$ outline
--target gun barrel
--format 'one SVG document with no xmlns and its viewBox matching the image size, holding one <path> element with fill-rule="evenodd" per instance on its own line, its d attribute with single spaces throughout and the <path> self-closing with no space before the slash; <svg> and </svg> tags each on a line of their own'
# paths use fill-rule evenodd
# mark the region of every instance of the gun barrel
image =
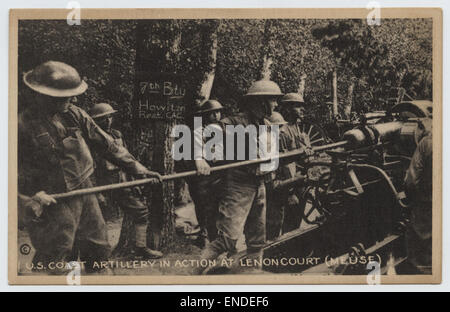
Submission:
<svg viewBox="0 0 450 312">
<path fill-rule="evenodd" d="M 401 130 L 405 123 L 398 121 L 394 121 L 392 122 L 383 123 L 351 129 L 344 133 L 344 139 L 348 141 L 351 146 L 355 147 L 368 146 L 374 144 L 379 138 L 383 142 L 391 141 L 398 137 Z"/>
</svg>

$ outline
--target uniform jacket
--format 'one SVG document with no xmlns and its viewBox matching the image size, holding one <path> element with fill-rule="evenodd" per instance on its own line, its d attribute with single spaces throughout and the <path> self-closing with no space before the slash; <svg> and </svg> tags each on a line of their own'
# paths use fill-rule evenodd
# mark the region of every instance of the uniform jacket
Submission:
<svg viewBox="0 0 450 312">
<path fill-rule="evenodd" d="M 297 123 L 293 124 L 287 124 L 281 127 L 280 128 L 280 146 L 284 151 L 288 151 L 305 147 L 311 147 L 309 138 L 306 133 L 302 132 L 299 127 Z"/>
<path fill-rule="evenodd" d="M 420 141 L 414 153 L 408 170 L 407 171 L 405 180 L 407 196 L 411 199 L 412 212 L 411 219 L 411 227 L 420 238 L 427 239 L 431 237 L 432 233 L 432 138 L 430 134 Z"/>
<path fill-rule="evenodd" d="M 411 162 L 406 174 L 405 183 L 409 195 L 415 197 L 413 198 L 420 201 L 431 202 L 432 200 L 432 136 L 428 135 L 420 141 L 412 157 Z"/>
<path fill-rule="evenodd" d="M 293 150 L 302 148 L 311 147 L 310 141 L 308 135 L 300 130 L 300 128 L 297 123 L 289 123 L 280 127 L 280 152 L 287 152 Z M 282 172 L 282 178 L 285 179 L 291 178 L 295 176 L 297 170 L 295 161 L 284 166 Z"/>
<path fill-rule="evenodd" d="M 98 153 L 94 153 L 95 169 L 95 173 L 96 181 L 98 185 L 103 185 L 124 182 L 128 180 L 126 173 L 118 166 L 109 160 L 100 156 Z M 112 129 L 108 134 L 112 137 L 115 143 L 116 144 L 121 147 L 127 148 L 127 147 L 123 139 L 122 133 L 118 130 Z"/>
<path fill-rule="evenodd" d="M 226 144 L 228 135 L 226 126 L 231 125 L 233 126 L 242 125 L 244 128 L 250 125 L 254 125 L 258 131 L 259 125 L 265 125 L 264 121 L 258 121 L 254 120 L 246 113 L 241 113 L 234 116 L 227 117 L 221 120 L 219 124 L 222 128 L 224 136 L 224 154 L 226 151 Z M 248 160 L 250 156 L 249 149 L 251 143 L 258 147 L 258 137 L 250 137 L 247 133 L 245 136 L 245 156 L 243 160 Z M 238 142 L 238 138 L 235 133 L 234 140 L 234 160 L 241 161 L 242 159 L 237 160 L 238 152 L 238 145 L 242 145 L 242 142 Z M 255 140 L 255 142 L 252 142 L 249 140 Z"/>
<path fill-rule="evenodd" d="M 263 120 L 259 121 L 254 119 L 248 114 L 244 112 L 231 117 L 227 117 L 221 120 L 219 124 L 222 128 L 224 135 L 224 154 L 227 150 L 226 144 L 228 135 L 226 125 L 232 125 L 234 126 L 239 125 L 246 127 L 250 125 L 254 125 L 259 132 L 259 125 L 270 125 L 269 121 Z M 250 136 L 247 133 L 245 136 L 245 154 L 244 159 L 237 159 L 238 151 L 238 145 L 242 146 L 242 142 L 238 142 L 238 137 L 235 133 L 234 140 L 234 161 L 250 160 L 250 153 L 249 149 L 252 144 L 258 149 L 259 147 L 258 139 L 258 135 L 254 137 Z M 271 172 L 261 172 L 259 164 L 258 166 L 246 166 L 238 168 L 232 169 L 232 171 L 246 172 L 252 176 L 264 176 L 264 180 L 265 179 L 271 180 Z M 251 142 L 251 140 L 256 140 L 256 142 Z M 226 155 L 224 155 L 224 159 L 227 159 Z M 256 157 L 259 157 L 258 152 Z"/>
<path fill-rule="evenodd" d="M 18 160 L 19 182 L 19 193 L 30 196 L 42 190 L 50 194 L 70 191 L 79 188 L 82 183 L 92 175 L 94 169 L 91 148 L 97 152 L 112 163 L 123 168 L 131 174 L 140 174 L 145 173 L 147 169 L 142 165 L 122 146 L 115 143 L 113 138 L 102 130 L 85 111 L 75 105 L 69 105 L 65 111 L 51 114 L 40 111 L 36 109 L 32 110 L 28 109 L 19 115 L 18 130 Z"/>
</svg>

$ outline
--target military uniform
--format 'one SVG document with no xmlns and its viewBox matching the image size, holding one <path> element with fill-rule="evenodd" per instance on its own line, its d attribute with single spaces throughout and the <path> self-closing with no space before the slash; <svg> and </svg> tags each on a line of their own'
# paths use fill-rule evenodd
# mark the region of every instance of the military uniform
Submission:
<svg viewBox="0 0 450 312">
<path fill-rule="evenodd" d="M 194 205 L 196 216 L 200 229 L 200 235 L 196 245 L 203 248 L 207 240 L 212 241 L 217 237 L 217 232 L 216 223 L 218 212 L 218 203 L 221 192 L 221 173 L 214 172 L 209 175 L 199 175 L 190 177 L 186 179 L 189 187 L 189 191 Z M 223 107 L 219 101 L 215 100 L 206 100 L 195 109 L 194 117 L 201 118 L 201 124 L 197 126 L 194 122 L 193 148 L 193 161 L 186 162 L 187 166 L 187 170 L 198 170 L 195 164 L 196 160 L 204 159 L 203 148 L 208 141 L 206 138 L 211 137 L 214 133 L 204 133 L 211 128 L 221 132 L 221 127 L 217 124 L 220 118 L 220 113 Z M 216 163 L 216 159 L 208 159 L 208 164 Z"/>
<path fill-rule="evenodd" d="M 276 171 L 271 173 L 271 179 L 266 180 L 266 200 L 267 204 L 266 213 L 266 236 L 269 241 L 277 238 L 281 234 L 282 224 L 284 217 L 284 208 L 286 199 L 288 196 L 287 188 L 276 189 L 277 185 L 286 178 L 285 176 L 284 167 L 279 166 Z M 287 123 L 284 119 L 281 114 L 277 112 L 273 112 L 272 115 L 268 119 L 271 125 L 275 125 L 278 126 L 278 151 L 282 152 L 286 150 L 280 144 L 281 139 L 280 136 L 281 130 Z"/>
<path fill-rule="evenodd" d="M 214 172 L 207 176 L 201 175 L 190 177 L 187 180 L 191 197 L 194 203 L 195 211 L 198 223 L 199 223 L 202 239 L 206 238 L 210 241 L 214 240 L 217 236 L 216 222 L 218 213 L 218 203 L 222 188 L 221 190 L 222 184 L 221 173 L 217 172 Z M 205 126 L 200 129 L 194 129 L 194 145 L 198 144 L 200 146 L 208 141 L 200 134 L 205 130 Z M 202 158 L 204 154 L 196 155 L 194 152 L 194 160 Z M 211 124 L 210 127 L 221 128 L 216 124 Z M 201 241 L 201 245 L 205 244 Z M 215 162 L 211 160 L 210 163 Z"/>
<path fill-rule="evenodd" d="M 308 135 L 300 130 L 301 128 L 301 121 L 303 117 L 303 113 L 299 113 L 299 110 L 305 110 L 305 103 L 302 95 L 297 93 L 287 93 L 281 100 L 283 113 L 288 123 L 280 129 L 280 147 L 282 152 L 285 152 L 301 148 L 306 149 L 311 148 L 311 144 Z M 283 224 L 283 232 L 288 232 L 297 229 L 301 224 L 301 215 L 304 213 L 298 209 L 303 209 L 305 205 L 303 195 L 304 188 L 302 187 L 288 189 L 289 194 L 284 198 L 288 198 L 285 204 L 285 212 Z M 288 179 L 296 176 L 298 169 L 302 167 L 302 164 L 298 162 L 292 162 L 283 166 L 283 178 Z"/>
<path fill-rule="evenodd" d="M 108 204 L 118 206 L 123 209 L 124 213 L 129 216 L 133 222 L 135 236 L 134 257 L 151 259 L 163 257 L 161 251 L 152 250 L 147 247 L 148 209 L 143 197 L 139 188 L 126 188 L 107 192 Z M 96 168 L 95 173 L 97 184 L 102 185 L 106 185 L 125 182 L 129 180 L 126 173 L 120 168 L 100 153 L 95 153 Z M 113 119 L 112 115 L 118 112 L 106 103 L 97 103 L 90 110 L 90 114 L 100 127 L 102 127 L 113 139 L 115 144 L 123 148 L 127 148 L 121 133 L 121 131 L 111 128 Z"/>
<path fill-rule="evenodd" d="M 269 167 L 258 165 L 230 168 L 224 172 L 223 190 L 218 205 L 219 214 L 216 224 L 218 232 L 218 237 L 207 245 L 200 256 L 204 259 L 214 259 L 226 252 L 229 256 L 237 251 L 236 246 L 238 240 L 244 233 L 247 251 L 260 260 L 262 256 L 262 249 L 266 242 L 266 187 L 267 179 L 271 179 L 271 174 L 275 168 L 271 172 Z M 247 127 L 254 126 L 257 130 L 257 135 L 250 135 L 247 131 L 243 142 L 238 142 L 238 135 L 234 131 L 234 157 L 237 161 L 244 151 L 244 159 L 250 159 L 254 156 L 267 156 L 263 147 L 259 145 L 261 139 L 266 139 L 269 147 L 271 136 L 267 136 L 268 133 L 260 133 L 259 125 L 271 125 L 265 118 L 269 117 L 276 104 L 276 98 L 282 95 L 280 88 L 275 82 L 267 80 L 260 80 L 253 83 L 246 95 L 247 102 L 241 107 L 245 111 L 234 116 L 222 119 L 219 124 L 222 128 L 224 139 L 233 135 L 226 132 L 237 126 Z M 229 147 L 227 149 L 228 138 L 224 143 L 224 152 L 228 155 Z M 255 148 L 261 153 L 256 153 L 250 148 Z"/>
<path fill-rule="evenodd" d="M 274 189 L 279 182 L 295 177 L 297 174 L 299 164 L 295 161 L 287 164 L 281 163 L 271 182 L 266 186 L 267 192 L 267 238 L 270 240 L 276 239 L 282 233 L 288 232 L 296 229 L 300 226 L 301 220 L 299 209 L 302 192 L 303 188 L 297 189 L 293 187 L 284 187 L 281 189 Z M 298 124 L 284 124 L 279 127 L 279 151 L 282 153 L 296 149 L 310 147 L 308 136 L 299 130 Z"/>
<path fill-rule="evenodd" d="M 202 238 L 206 238 L 210 241 L 214 240 L 217 236 L 216 220 L 218 212 L 217 210 L 219 197 L 221 193 L 221 177 L 219 173 L 214 173 L 208 176 L 194 176 L 187 179 L 190 195 L 194 205 L 196 217 L 200 228 L 200 234 Z"/>
<path fill-rule="evenodd" d="M 141 193 L 139 188 L 126 188 L 107 192 L 107 197 L 110 204 L 114 204 L 123 209 L 123 211 L 131 216 L 135 224 L 147 224 L 148 218 L 148 206 L 143 202 Z M 125 172 L 115 164 L 97 154 L 94 154 L 95 164 L 95 173 L 96 183 L 99 185 L 106 185 L 125 182 L 129 180 Z M 116 145 L 127 148 L 121 132 L 115 129 L 111 129 L 109 133 Z"/>
<path fill-rule="evenodd" d="M 282 224 L 282 232 L 285 233 L 299 228 L 302 220 L 301 219 L 302 212 L 299 211 L 299 207 L 304 207 L 304 203 L 302 197 L 303 187 L 289 188 L 286 191 L 288 192 L 282 197 L 287 199 L 284 204 L 284 212 Z M 285 152 L 297 149 L 306 148 L 310 148 L 311 146 L 309 138 L 306 133 L 302 132 L 298 123 L 289 123 L 280 128 L 280 148 L 281 152 Z M 297 162 L 291 162 L 291 163 L 283 165 L 282 170 L 282 175 L 283 179 L 287 179 L 295 177 L 301 164 Z"/>
<path fill-rule="evenodd" d="M 117 145 L 111 137 L 98 127 L 89 115 L 84 110 L 69 104 L 63 112 L 49 113 L 38 108 L 25 110 L 19 117 L 19 147 L 18 151 L 19 187 L 19 205 L 21 210 L 29 212 L 30 197 L 37 192 L 43 190 L 49 194 L 66 192 L 92 186 L 90 178 L 94 170 L 90 148 L 95 149 L 111 162 L 124 168 L 131 174 L 144 174 L 148 172 L 123 146 Z M 59 199 L 56 204 L 46 207 L 40 219 L 33 219 L 27 212 L 25 218 L 32 243 L 36 250 L 35 260 L 46 264 L 52 261 L 67 261 L 71 255 L 75 240 L 78 240 L 81 261 L 87 261 L 86 270 L 92 270 L 93 261 L 107 260 L 110 252 L 110 248 L 107 238 L 106 226 L 95 195 L 85 195 L 64 199 Z"/>
<path fill-rule="evenodd" d="M 203 258 L 209 259 L 214 258 L 224 252 L 231 254 L 236 253 L 236 242 L 244 232 L 247 249 L 252 250 L 260 249 L 265 243 L 266 237 L 265 229 L 266 217 L 266 205 L 265 174 L 259 174 L 256 167 L 238 167 L 226 171 L 223 177 L 223 191 L 219 200 L 218 209 L 219 213 L 216 224 L 218 232 L 218 236 L 213 242 L 208 245 L 203 254 Z M 257 122 L 251 120 L 248 114 L 243 113 L 236 116 L 223 119 L 220 123 L 225 134 L 227 125 L 241 125 L 245 127 L 251 124 L 257 125 Z M 247 135 L 246 142 L 247 149 L 246 156 L 248 158 L 249 139 Z"/>
<path fill-rule="evenodd" d="M 431 134 L 424 137 L 419 143 L 412 157 L 411 162 L 406 174 L 405 181 L 406 191 L 407 195 L 410 200 L 412 209 L 411 214 L 411 222 L 407 233 L 408 255 L 408 261 L 420 271 L 424 268 L 431 268 L 432 260 L 432 137 Z"/>
</svg>

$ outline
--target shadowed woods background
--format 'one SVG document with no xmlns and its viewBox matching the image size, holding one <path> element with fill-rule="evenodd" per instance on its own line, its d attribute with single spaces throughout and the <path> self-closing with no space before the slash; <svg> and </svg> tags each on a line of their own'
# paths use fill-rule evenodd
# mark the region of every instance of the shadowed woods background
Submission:
<svg viewBox="0 0 450 312">
<path fill-rule="evenodd" d="M 187 91 L 184 100 L 186 117 L 198 102 L 205 98 L 218 99 L 225 107 L 224 116 L 237 111 L 247 89 L 255 79 L 269 78 L 279 84 L 283 92 L 298 92 L 304 95 L 306 103 L 311 105 L 310 113 L 323 119 L 330 118 L 328 102 L 332 102 L 332 77 L 337 77 L 338 115 L 348 118 L 352 112 L 364 112 L 386 108 L 387 93 L 394 87 L 402 87 L 414 99 L 432 99 L 432 19 L 397 19 L 381 20 L 381 25 L 368 26 L 365 20 L 278 20 L 82 20 L 81 25 L 69 26 L 65 20 L 24 20 L 19 22 L 19 56 L 18 60 L 19 78 L 19 111 L 31 104 L 27 89 L 22 82 L 23 73 L 48 60 L 62 61 L 75 67 L 90 87 L 86 93 L 74 99 L 77 105 L 87 109 L 99 102 L 108 102 L 120 112 L 116 117 L 116 127 L 123 131 L 131 151 L 145 164 L 162 173 L 169 173 L 175 171 L 175 164 L 170 159 L 170 130 L 176 122 L 189 123 L 189 119 L 184 120 L 167 120 L 137 121 L 133 107 L 137 72 L 168 73 L 182 77 Z M 151 237 L 156 248 L 172 245 L 174 234 L 174 207 L 187 201 L 188 196 L 183 183 L 179 181 L 155 187 L 154 192 L 149 192 L 147 198 L 151 204 Z"/>
</svg>

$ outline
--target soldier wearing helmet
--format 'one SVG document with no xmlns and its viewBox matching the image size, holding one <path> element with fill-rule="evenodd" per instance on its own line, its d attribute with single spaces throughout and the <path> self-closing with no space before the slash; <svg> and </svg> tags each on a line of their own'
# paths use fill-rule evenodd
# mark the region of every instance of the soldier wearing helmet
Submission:
<svg viewBox="0 0 450 312">
<path fill-rule="evenodd" d="M 238 167 L 227 170 L 224 175 L 223 191 L 218 204 L 219 215 L 216 224 L 218 232 L 217 238 L 208 244 L 202 252 L 202 259 L 214 259 L 223 253 L 230 255 L 236 252 L 236 242 L 244 233 L 247 249 L 253 252 L 259 259 L 262 255 L 261 249 L 266 241 L 265 225 L 266 221 L 266 205 L 265 178 L 271 175 L 261 171 L 254 167 Z M 231 135 L 237 138 L 236 134 L 227 133 L 231 126 L 241 125 L 245 127 L 252 125 L 256 127 L 269 124 L 266 118 L 270 117 L 275 106 L 277 98 L 283 95 L 277 84 L 273 81 L 261 80 L 253 83 L 247 93 L 241 106 L 242 113 L 222 119 L 220 124 L 226 136 Z M 246 133 L 245 142 L 235 142 L 235 146 L 240 145 L 244 147 L 246 157 L 248 157 L 251 144 L 250 140 L 257 139 Z M 236 154 L 237 147 L 233 150 Z"/>
<path fill-rule="evenodd" d="M 300 122 L 304 117 L 306 110 L 305 103 L 302 95 L 298 93 L 288 93 L 280 100 L 281 104 L 281 109 L 284 114 L 285 119 L 291 122 Z"/>
<path fill-rule="evenodd" d="M 304 100 L 302 95 L 297 93 L 287 93 L 280 101 L 280 111 L 288 123 L 280 130 L 280 146 L 281 152 L 285 152 L 297 149 L 304 149 L 307 156 L 313 154 L 308 134 L 301 131 L 302 127 L 302 121 L 305 115 L 306 109 Z M 289 232 L 299 227 L 301 222 L 301 212 L 297 209 L 304 206 L 300 202 L 302 199 L 303 188 L 289 188 L 289 194 L 283 198 L 287 198 L 284 210 L 284 221 L 282 222 L 283 232 Z M 292 178 L 301 173 L 297 169 L 303 167 L 303 163 L 298 161 L 285 164 L 281 167 L 283 178 L 286 179 Z"/>
<path fill-rule="evenodd" d="M 269 241 L 277 238 L 281 234 L 281 230 L 284 217 L 284 200 L 288 195 L 285 190 L 285 188 L 277 189 L 277 185 L 282 181 L 284 177 L 282 167 L 279 167 L 276 171 L 272 173 L 272 178 L 266 182 L 266 196 L 267 200 L 266 217 L 266 236 Z M 280 133 L 287 123 L 283 116 L 278 112 L 274 111 L 268 119 L 271 125 L 277 125 Z M 282 150 L 281 145 L 279 149 Z"/>
<path fill-rule="evenodd" d="M 202 103 L 198 109 L 195 113 L 196 116 L 198 116 L 202 117 L 203 123 L 206 125 L 210 124 L 217 123 L 221 120 L 221 112 L 223 108 L 222 104 L 218 101 L 213 99 L 211 99 Z"/>
<path fill-rule="evenodd" d="M 194 110 L 193 118 L 200 118 L 201 123 L 194 123 L 194 132 L 193 141 L 199 148 L 194 148 L 194 159 L 186 164 L 188 166 L 187 170 L 191 170 L 195 169 L 199 174 L 196 176 L 187 178 L 186 181 L 189 187 L 189 191 L 193 202 L 198 223 L 200 228 L 200 232 L 196 243 L 198 247 L 203 248 L 207 242 L 215 239 L 217 235 L 216 225 L 218 200 L 220 193 L 220 187 L 221 177 L 220 173 L 215 173 L 209 174 L 210 164 L 215 162 L 215 159 L 205 160 L 203 153 L 203 147 L 207 142 L 206 137 L 210 135 L 207 132 L 211 129 L 222 131 L 218 124 L 221 119 L 222 104 L 218 100 L 211 99 L 203 102 Z"/>
<path fill-rule="evenodd" d="M 283 94 L 280 89 L 278 85 L 274 82 L 269 80 L 260 80 L 253 83 L 249 89 L 246 95 L 247 101 L 246 105 L 252 106 L 256 106 L 258 107 L 253 109 L 256 111 L 262 109 L 266 117 L 270 117 L 275 109 L 278 105 L 277 101 Z"/>
<path fill-rule="evenodd" d="M 139 188 L 123 189 L 107 192 L 108 201 L 106 201 L 102 194 L 99 194 L 99 200 L 102 206 L 108 204 L 113 204 L 123 209 L 124 213 L 130 216 L 134 226 L 135 240 L 135 245 L 133 251 L 135 257 L 139 259 L 153 259 L 162 257 L 162 252 L 147 248 L 148 208 L 143 199 Z M 116 165 L 105 158 L 101 154 L 95 153 L 94 158 L 96 166 L 95 171 L 95 177 L 98 185 L 105 185 L 125 182 L 131 179 L 124 171 Z M 118 130 L 111 127 L 113 122 L 113 115 L 118 112 L 106 103 L 100 103 L 93 106 L 89 112 L 94 121 L 107 133 L 112 137 L 116 145 L 126 148 L 122 133 Z"/>
<path fill-rule="evenodd" d="M 117 110 L 113 109 L 114 108 L 110 105 L 106 103 L 98 103 L 93 106 L 89 111 L 89 113 L 96 123 L 106 132 L 110 134 L 113 132 L 116 133 L 120 133 L 120 131 L 111 128 L 113 120 L 113 114 L 117 113 Z"/>
<path fill-rule="evenodd" d="M 33 263 L 56 274 L 66 272 L 51 269 L 48 265 L 52 262 L 65 262 L 71 260 L 74 243 L 78 246 L 79 256 L 85 265 L 86 272 L 94 272 L 100 270 L 95 264 L 109 259 L 110 247 L 107 238 L 107 229 L 95 195 L 86 195 L 57 200 L 48 194 L 67 192 L 92 186 L 90 178 L 94 170 L 91 149 L 95 149 L 113 163 L 131 174 L 154 177 L 156 183 L 160 177 L 158 173 L 150 171 L 141 164 L 122 146 L 115 144 L 113 138 L 103 131 L 84 110 L 71 104 L 71 98 L 85 92 L 88 86 L 80 77 L 76 69 L 64 63 L 49 61 L 26 73 L 23 78 L 24 84 L 34 91 L 33 97 L 34 103 L 28 107 L 19 115 L 18 130 L 19 212 L 20 222 L 26 226 L 36 252 Z"/>
</svg>

